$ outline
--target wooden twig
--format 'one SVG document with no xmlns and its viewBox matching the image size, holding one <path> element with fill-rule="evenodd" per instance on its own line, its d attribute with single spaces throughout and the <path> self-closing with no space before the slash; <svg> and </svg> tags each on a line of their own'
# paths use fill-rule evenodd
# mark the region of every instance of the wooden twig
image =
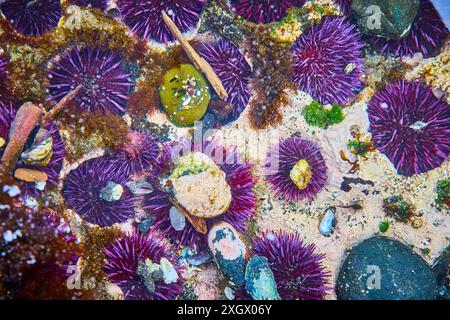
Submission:
<svg viewBox="0 0 450 320">
<path fill-rule="evenodd" d="M 56 115 L 58 113 L 63 109 L 67 107 L 68 104 L 72 101 L 76 94 L 81 90 L 82 86 L 83 85 L 78 85 L 75 89 L 70 92 L 57 104 L 48 112 L 44 115 L 41 121 L 41 126 L 45 126 L 49 121 L 53 119 Z"/>
<path fill-rule="evenodd" d="M 37 170 L 25 168 L 18 168 L 20 169 L 16 169 L 14 173 L 14 177 L 19 180 L 27 182 L 36 182 L 47 181 L 48 179 L 48 175 L 44 172 Z"/>
<path fill-rule="evenodd" d="M 228 94 L 221 81 L 209 63 L 199 55 L 184 37 L 179 29 L 165 11 L 162 12 L 163 19 L 166 24 L 172 33 L 177 39 L 184 50 L 188 57 L 199 70 L 204 73 L 206 77 L 218 95 L 221 99 L 225 99 L 228 95 Z"/>
</svg>

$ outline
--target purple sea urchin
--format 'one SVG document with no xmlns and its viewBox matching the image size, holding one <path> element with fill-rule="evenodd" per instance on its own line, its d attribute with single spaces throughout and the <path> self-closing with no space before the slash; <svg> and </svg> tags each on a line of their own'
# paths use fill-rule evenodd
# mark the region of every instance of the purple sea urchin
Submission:
<svg viewBox="0 0 450 320">
<path fill-rule="evenodd" d="M 132 32 L 136 34 L 143 39 L 154 40 L 164 43 L 175 40 L 170 31 L 162 19 L 161 11 L 165 10 L 181 31 L 186 32 L 195 27 L 200 18 L 201 13 L 204 4 L 204 0 L 137 0 L 118 0 L 117 6 L 126 25 L 128 25 Z"/>
<path fill-rule="evenodd" d="M 418 83 L 408 83 L 403 80 L 395 84 L 390 84 L 383 90 L 374 95 L 368 105 L 368 110 L 370 125 L 369 129 L 372 134 L 372 139 L 375 147 L 389 158 L 399 174 L 409 176 L 429 171 L 439 166 L 447 159 L 450 152 L 450 108 L 446 101 L 435 97 L 430 87 L 426 87 Z"/>
<path fill-rule="evenodd" d="M 402 39 L 394 39 L 390 40 L 380 37 L 370 37 L 369 39 L 373 47 L 377 50 L 386 55 L 392 54 L 396 57 L 400 57 L 415 54 L 413 53 L 420 52 L 426 58 L 430 57 L 434 51 L 444 44 L 445 40 L 449 37 L 450 33 L 448 28 L 442 20 L 438 12 L 431 1 L 427 0 L 420 0 L 420 6 L 416 17 L 408 34 Z"/>
<path fill-rule="evenodd" d="M 98 8 L 104 11 L 105 10 L 108 8 L 108 0 L 69 0 L 70 3 L 76 5 L 81 6 Z"/>
<path fill-rule="evenodd" d="M 27 168 L 41 171 L 47 173 L 48 179 L 44 187 L 56 186 L 59 180 L 59 174 L 62 168 L 65 155 L 65 150 L 63 141 L 58 129 L 54 123 L 50 122 L 44 129 L 47 131 L 52 140 L 51 149 L 51 159 L 41 165 L 34 165 L 25 163 L 22 158 L 17 164 L 17 168 Z M 10 132 L 12 122 L 14 121 L 19 103 L 12 98 L 7 98 L 0 95 L 0 138 L 5 140 L 4 145 L 8 144 L 9 138 L 9 130 Z M 25 182 L 22 186 L 23 195 L 37 196 L 39 193 L 36 183 L 31 183 Z M 4 152 L 0 146 L 0 148 L 0 155 Z M 41 188 L 41 191 L 46 190 Z"/>
<path fill-rule="evenodd" d="M 121 145 L 111 159 L 117 164 L 117 172 L 121 175 L 128 176 L 131 174 L 142 173 L 153 168 L 157 164 L 160 153 L 160 149 L 157 140 L 151 137 L 150 135 L 143 132 L 135 131 L 130 131 L 127 135 L 126 141 Z"/>
<path fill-rule="evenodd" d="M 268 170 L 268 180 L 271 185 L 271 189 L 274 190 L 276 195 L 280 196 L 289 201 L 298 201 L 304 199 L 311 199 L 324 187 L 327 180 L 327 168 L 318 145 L 311 141 L 305 140 L 299 137 L 292 137 L 282 141 L 269 152 L 266 164 Z M 273 173 L 274 165 L 278 165 L 276 169 Z"/>
<path fill-rule="evenodd" d="M 300 7 L 304 4 L 305 0 L 231 0 L 230 2 L 233 10 L 238 15 L 245 19 L 257 24 L 262 24 L 269 23 L 280 20 L 286 13 L 290 8 L 295 7 Z"/>
<path fill-rule="evenodd" d="M 320 25 L 312 27 L 296 40 L 293 46 L 293 63 L 294 71 L 293 80 L 297 85 L 299 89 L 308 93 L 315 99 L 324 104 L 333 103 L 337 103 L 342 105 L 347 103 L 355 97 L 357 90 L 361 87 L 362 83 L 360 78 L 362 69 L 362 51 L 364 44 L 359 33 L 354 25 L 349 22 L 344 18 L 332 18 L 326 17 Z"/>
<path fill-rule="evenodd" d="M 327 285 L 329 274 L 321 263 L 325 256 L 322 254 L 315 253 L 315 244 L 304 244 L 302 240 L 298 234 L 290 234 L 283 232 L 276 232 L 270 240 L 267 234 L 253 240 L 253 254 L 266 257 L 272 270 L 277 286 L 278 292 L 282 299 L 287 300 L 323 300 L 330 289 Z"/>
<path fill-rule="evenodd" d="M 182 284 L 181 269 L 176 260 L 169 257 L 169 248 L 163 244 L 162 239 L 155 236 L 150 232 L 144 235 L 137 232 L 121 240 L 117 240 L 104 250 L 106 256 L 107 262 L 105 266 L 105 271 L 109 279 L 123 290 L 125 299 L 132 300 L 173 300 L 182 292 Z M 140 271 L 140 265 L 148 262 L 159 265 L 164 257 L 172 264 L 179 278 L 172 282 L 167 284 L 163 279 L 153 278 L 149 286 L 149 278 L 152 278 L 151 274 L 147 274 L 148 278 Z"/>
<path fill-rule="evenodd" d="M 70 172 L 65 179 L 62 194 L 68 207 L 73 210 L 78 214 L 86 221 L 103 227 L 111 225 L 115 223 L 121 223 L 134 216 L 135 208 L 135 198 L 125 186 L 128 181 L 128 177 L 121 175 L 117 175 L 114 163 L 103 158 L 98 158 L 87 160 L 78 167 Z"/>
<path fill-rule="evenodd" d="M 210 159 L 214 161 L 225 174 L 225 180 L 229 187 L 231 194 L 231 201 L 227 209 L 222 215 L 212 218 L 205 219 L 209 229 L 215 223 L 222 220 L 228 222 L 239 231 L 243 231 L 248 220 L 254 215 L 256 208 L 256 201 L 253 187 L 256 181 L 252 173 L 251 164 L 239 162 L 238 156 L 237 152 L 233 149 L 221 147 L 214 142 L 205 143 L 200 147 L 196 147 L 190 146 L 190 142 L 186 141 L 176 146 L 183 145 L 188 148 L 181 148 L 185 151 L 189 150 L 187 154 L 191 152 L 205 152 Z M 180 245 L 188 245 L 194 248 L 204 248 L 207 244 L 207 239 L 206 235 L 199 233 L 191 224 L 187 222 L 183 230 L 178 231 L 173 228 L 169 215 L 169 211 L 174 206 L 170 200 L 170 194 L 156 185 L 155 191 L 145 197 L 144 208 L 149 215 L 155 215 L 157 219 L 154 226 L 170 236 L 175 241 L 179 242 Z M 157 180 L 152 183 L 159 183 Z"/>
<path fill-rule="evenodd" d="M 232 105 L 233 110 L 230 116 L 230 120 L 236 120 L 248 104 L 251 96 L 251 92 L 249 88 L 249 84 L 251 73 L 251 68 L 245 59 L 243 54 L 240 53 L 238 48 L 228 40 L 222 39 L 220 41 L 203 45 L 199 50 L 199 54 L 209 62 L 218 76 L 221 80 L 228 94 L 226 101 Z"/>
<path fill-rule="evenodd" d="M 74 100 L 80 108 L 90 111 L 97 111 L 103 113 L 118 113 L 125 112 L 127 104 L 129 92 L 133 84 L 130 79 L 131 75 L 125 68 L 124 63 L 118 53 L 102 49 L 100 47 L 79 49 L 75 47 L 54 63 L 52 67 L 48 72 L 49 83 L 48 87 L 50 94 L 49 99 L 54 102 L 58 102 L 78 85 L 82 85 L 82 88 Z"/>
<path fill-rule="evenodd" d="M 29 36 L 40 36 L 44 34 L 57 26 L 59 20 L 62 14 L 62 9 L 60 5 L 60 0 L 48 0 L 44 1 L 40 0 L 10 0 L 0 2 L 0 8 L 4 15 L 15 29 L 22 34 Z"/>
<path fill-rule="evenodd" d="M 6 77 L 6 73 L 8 62 L 6 58 L 2 56 L 0 56 L 0 88 L 3 82 Z"/>
</svg>

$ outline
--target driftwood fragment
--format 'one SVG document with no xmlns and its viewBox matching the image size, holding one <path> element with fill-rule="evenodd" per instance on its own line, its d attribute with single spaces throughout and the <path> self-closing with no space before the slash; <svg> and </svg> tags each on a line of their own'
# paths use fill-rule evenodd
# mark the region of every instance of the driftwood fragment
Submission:
<svg viewBox="0 0 450 320">
<path fill-rule="evenodd" d="M 44 172 L 32 169 L 24 168 L 18 168 L 20 169 L 16 169 L 14 173 L 14 177 L 18 180 L 28 182 L 36 182 L 47 181 L 48 179 L 48 175 Z"/>
<path fill-rule="evenodd" d="M 179 42 L 188 57 L 192 62 L 195 66 L 198 69 L 204 74 L 217 94 L 221 99 L 225 99 L 228 95 L 228 94 L 221 81 L 209 63 L 199 55 L 184 37 L 182 33 L 165 11 L 162 11 L 163 20 L 166 24 L 174 36 Z"/>
<path fill-rule="evenodd" d="M 13 171 L 15 167 L 21 152 L 27 142 L 30 135 L 37 126 L 47 124 L 50 120 L 54 118 L 56 114 L 68 105 L 81 88 L 81 84 L 66 95 L 51 111 L 47 113 L 41 108 L 30 102 L 26 102 L 20 107 L 12 124 L 9 134 L 9 141 L 1 158 L 0 163 L 0 179 L 5 175 L 9 174 Z"/>
</svg>

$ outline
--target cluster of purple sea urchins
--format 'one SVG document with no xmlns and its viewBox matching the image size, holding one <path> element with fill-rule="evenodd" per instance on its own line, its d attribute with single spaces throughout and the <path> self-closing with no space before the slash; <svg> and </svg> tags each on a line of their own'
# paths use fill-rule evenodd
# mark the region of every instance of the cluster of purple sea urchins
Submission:
<svg viewBox="0 0 450 320">
<path fill-rule="evenodd" d="M 85 161 L 77 168 L 71 171 L 65 178 L 62 193 L 68 208 L 74 210 L 83 220 L 103 227 L 112 225 L 116 223 L 122 223 L 134 217 L 136 204 L 134 195 L 127 189 L 126 184 L 130 181 L 128 176 L 118 174 L 114 162 L 102 157 Z"/>
<path fill-rule="evenodd" d="M 431 88 L 418 83 L 409 83 L 405 81 L 400 81 L 395 84 L 389 84 L 386 88 L 375 94 L 368 104 L 368 110 L 372 139 L 375 147 L 390 159 L 399 174 L 409 176 L 429 171 L 439 166 L 448 158 L 450 151 L 450 108 L 444 98 L 439 99 L 435 97 Z"/>
<path fill-rule="evenodd" d="M 44 186 L 40 187 L 39 188 L 37 183 L 24 182 L 22 189 L 22 196 L 37 196 L 39 192 L 47 189 L 51 186 L 56 186 L 59 180 L 59 175 L 62 168 L 65 155 L 65 151 L 63 141 L 58 129 L 54 123 L 51 122 L 43 128 L 46 131 L 45 135 L 48 135 L 52 140 L 49 153 L 51 157 L 47 163 L 38 164 L 36 163 L 27 163 L 20 159 L 17 165 L 18 168 L 25 168 L 38 170 L 47 174 L 48 178 Z M 0 95 L 0 138 L 5 140 L 4 145 L 6 146 L 9 140 L 9 132 L 16 115 L 20 103 L 12 98 Z M 33 144 L 29 143 L 24 148 L 31 148 Z M 0 156 L 4 150 L 0 147 Z M 39 131 L 35 132 L 37 136 Z"/>
<path fill-rule="evenodd" d="M 315 99 L 325 104 L 337 103 L 342 105 L 350 102 L 355 96 L 358 90 L 362 85 L 361 77 L 363 56 L 362 51 L 364 44 L 355 25 L 340 17 L 325 17 L 320 25 L 312 27 L 299 37 L 293 45 L 293 80 L 297 85 L 299 89 L 308 93 Z"/>
<path fill-rule="evenodd" d="M 251 92 L 249 85 L 251 74 L 251 68 L 244 56 L 234 44 L 227 40 L 223 39 L 216 42 L 205 44 L 199 48 L 199 54 L 209 62 L 218 76 L 221 80 L 229 96 L 225 100 L 234 108 L 230 116 L 230 120 L 236 120 L 245 108 L 247 105 L 251 97 Z"/>
<path fill-rule="evenodd" d="M 124 62 L 118 53 L 103 49 L 99 47 L 93 48 L 88 47 L 82 48 L 74 47 L 69 51 L 64 53 L 62 57 L 54 61 L 48 73 L 48 89 L 50 94 L 49 100 L 53 102 L 58 102 L 72 90 L 79 85 L 83 86 L 76 96 L 74 100 L 79 107 L 85 110 L 103 113 L 122 113 L 126 111 L 129 93 L 134 84 L 131 79 L 131 73 L 126 70 Z"/>
<path fill-rule="evenodd" d="M 262 24 L 269 23 L 280 20 L 287 13 L 288 9 L 295 7 L 301 7 L 305 2 L 305 0 L 230 0 L 231 8 L 237 15 L 242 17 L 247 20 L 257 24 Z"/>
<path fill-rule="evenodd" d="M 183 141 L 172 147 L 175 148 L 184 145 L 180 150 L 190 150 L 193 152 L 200 152 L 208 150 L 208 155 L 220 168 L 226 174 L 226 181 L 230 188 L 231 194 L 231 202 L 227 210 L 220 216 L 213 218 L 207 219 L 208 230 L 215 223 L 219 221 L 224 221 L 229 223 L 239 231 L 244 231 L 247 223 L 251 217 L 255 214 L 256 208 L 256 197 L 253 188 L 256 182 L 256 180 L 252 172 L 252 166 L 248 163 L 239 161 L 237 153 L 234 148 L 226 148 L 219 145 L 214 141 L 205 142 L 200 148 L 192 145 L 190 141 Z M 180 245 L 190 246 L 192 248 L 202 249 L 206 248 L 207 242 L 207 235 L 198 232 L 191 224 L 187 223 L 184 229 L 180 231 L 175 230 L 172 225 L 169 215 L 169 211 L 173 205 L 170 199 L 170 194 L 156 185 L 153 192 L 145 196 L 144 205 L 144 209 L 149 216 L 154 216 L 157 218 L 153 226 L 159 229 L 166 234 L 175 242 Z M 157 185 L 160 181 L 153 181 Z"/>
<path fill-rule="evenodd" d="M 312 199 L 318 192 L 324 188 L 327 180 L 327 168 L 323 157 L 317 144 L 299 137 L 294 136 L 282 141 L 271 149 L 268 154 L 265 166 L 267 173 L 267 179 L 272 190 L 274 190 L 275 194 L 289 201 L 298 201 L 304 199 Z"/>
<path fill-rule="evenodd" d="M 97 8 L 103 10 L 103 11 L 107 9 L 108 7 L 108 0 L 69 0 L 69 3 L 80 6 Z"/>
<path fill-rule="evenodd" d="M 122 143 L 111 157 L 111 159 L 115 164 L 117 174 L 127 176 L 137 174 L 141 174 L 154 169 L 154 167 L 157 163 L 161 153 L 160 147 L 157 140 L 147 133 L 139 131 L 134 131 L 130 130 L 127 134 L 125 141 Z"/>
<path fill-rule="evenodd" d="M 408 34 L 403 39 L 393 39 L 389 40 L 381 37 L 370 37 L 369 39 L 373 47 L 382 53 L 387 55 L 391 54 L 397 57 L 412 55 L 417 52 L 421 52 L 426 59 L 433 54 L 436 50 L 442 46 L 450 34 L 449 30 L 441 18 L 438 12 L 430 0 L 420 0 L 420 6 L 416 17 Z"/>
<path fill-rule="evenodd" d="M 133 33 L 138 35 L 142 39 L 154 40 L 161 43 L 166 43 L 174 40 L 170 31 L 162 19 L 161 13 L 163 10 L 167 13 L 182 32 L 186 32 L 194 28 L 199 21 L 205 0 L 167 0 L 163 1 L 159 0 L 117 0 L 117 7 L 121 15 L 123 20 Z"/>
<path fill-rule="evenodd" d="M 15 29 L 20 33 L 27 36 L 41 36 L 55 28 L 62 15 L 62 9 L 60 4 L 60 0 L 48 0 L 44 1 L 40 0 L 36 1 L 24 0 L 9 0 L 0 2 L 0 7 L 1 11 Z"/>
<path fill-rule="evenodd" d="M 305 244 L 297 233 L 291 234 L 281 231 L 282 232 L 267 233 L 259 237 L 252 240 L 253 255 L 263 256 L 267 258 L 275 279 L 280 297 L 285 300 L 321 300 L 325 299 L 327 292 L 331 289 L 328 285 L 329 275 L 322 263 L 325 255 L 314 252 L 316 249 L 314 244 Z"/>
<path fill-rule="evenodd" d="M 176 259 L 172 259 L 170 255 L 170 248 L 164 244 L 164 240 L 150 232 L 144 235 L 136 232 L 131 235 L 116 241 L 104 250 L 106 257 L 105 273 L 110 280 L 121 288 L 124 294 L 124 298 L 130 300 L 174 300 L 181 292 L 183 279 L 181 275 L 182 270 Z M 142 271 L 139 265 L 152 264 L 160 264 L 162 258 L 166 258 L 172 265 L 179 278 L 171 281 L 165 281 L 161 276 L 155 275 L 155 271 L 147 270 Z"/>
</svg>

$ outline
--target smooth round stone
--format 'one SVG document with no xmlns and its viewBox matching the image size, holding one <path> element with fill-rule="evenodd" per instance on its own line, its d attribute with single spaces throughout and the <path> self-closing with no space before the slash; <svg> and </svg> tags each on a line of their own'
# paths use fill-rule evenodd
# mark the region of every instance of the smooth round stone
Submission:
<svg viewBox="0 0 450 320">
<path fill-rule="evenodd" d="M 245 276 L 246 284 L 246 290 L 254 300 L 281 300 L 277 290 L 277 285 L 275 281 L 273 273 L 269 265 L 267 257 L 257 256 L 253 256 L 249 261 L 246 267 L 246 272 Z"/>
<path fill-rule="evenodd" d="M 233 226 L 225 222 L 220 222 L 213 226 L 208 233 L 208 245 L 219 268 L 228 279 L 236 285 L 239 286 L 243 285 L 245 281 L 245 274 L 246 260 L 248 252 L 247 247 L 241 239 L 239 234 Z"/>
<path fill-rule="evenodd" d="M 351 4 L 351 8 L 361 31 L 367 35 L 373 36 L 384 37 L 388 39 L 398 39 L 406 37 L 410 30 L 418 11 L 420 4 L 420 0 L 353 0 Z"/>
<path fill-rule="evenodd" d="M 341 300 L 431 300 L 437 298 L 437 282 L 430 266 L 418 255 L 413 252 L 410 247 L 394 239 L 381 236 L 375 236 L 360 243 L 353 248 L 341 267 L 337 280 L 336 287 L 337 298 Z"/>
<path fill-rule="evenodd" d="M 335 214 L 336 210 L 335 207 L 331 207 L 326 210 L 326 211 L 319 225 L 319 229 L 320 233 L 324 236 L 329 237 L 332 233 L 336 224 Z"/>
<path fill-rule="evenodd" d="M 179 126 L 192 126 L 195 121 L 199 121 L 205 114 L 211 97 L 207 81 L 204 77 L 193 65 L 187 64 L 182 64 L 177 67 L 170 69 L 164 76 L 162 85 L 160 87 L 160 96 L 162 104 L 170 118 L 172 122 Z"/>
<path fill-rule="evenodd" d="M 204 218 L 212 218 L 223 214 L 229 207 L 232 197 L 230 187 L 226 180 L 226 174 L 207 156 L 199 152 L 193 152 L 179 159 L 179 164 L 171 175 L 175 196 L 181 205 L 193 216 Z"/>
</svg>

